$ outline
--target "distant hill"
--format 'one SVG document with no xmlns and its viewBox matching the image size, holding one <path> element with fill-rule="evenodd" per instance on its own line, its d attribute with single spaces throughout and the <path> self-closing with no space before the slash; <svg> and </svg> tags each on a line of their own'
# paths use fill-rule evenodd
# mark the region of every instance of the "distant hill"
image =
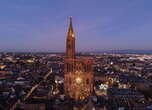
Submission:
<svg viewBox="0 0 152 110">
<path fill-rule="evenodd" d="M 152 54 L 152 50 L 136 50 L 132 49 L 129 49 L 125 50 L 108 50 L 95 52 L 95 51 L 91 53 L 108 53 L 111 54 L 109 53 L 123 54 Z"/>
<path fill-rule="evenodd" d="M 85 53 L 104 53 L 113 54 L 111 53 L 120 54 L 152 54 L 152 50 L 142 50 L 130 49 L 127 49 L 123 50 L 108 50 L 94 51 L 90 51 L 86 52 L 88 51 L 84 52 L 83 51 L 81 52 L 77 52 L 78 54 Z M 65 52 L 0 52 L 1 53 L 6 53 L 10 54 L 14 53 L 19 54 L 28 53 L 31 54 L 29 53 L 38 54 L 65 54 Z"/>
</svg>

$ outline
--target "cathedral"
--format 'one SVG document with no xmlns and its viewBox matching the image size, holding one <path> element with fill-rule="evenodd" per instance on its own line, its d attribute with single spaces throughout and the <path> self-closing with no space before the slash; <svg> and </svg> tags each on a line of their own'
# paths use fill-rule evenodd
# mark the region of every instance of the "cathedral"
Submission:
<svg viewBox="0 0 152 110">
<path fill-rule="evenodd" d="M 76 58 L 75 45 L 75 36 L 72 24 L 72 19 L 70 16 L 70 21 L 67 35 L 66 44 L 66 55 L 64 61 L 65 65 L 64 70 L 64 86 L 65 94 L 66 96 L 75 100 L 83 100 L 85 99 L 92 94 L 93 90 L 93 88 L 94 80 L 92 63 L 93 63 L 92 59 L 86 58 Z"/>
</svg>

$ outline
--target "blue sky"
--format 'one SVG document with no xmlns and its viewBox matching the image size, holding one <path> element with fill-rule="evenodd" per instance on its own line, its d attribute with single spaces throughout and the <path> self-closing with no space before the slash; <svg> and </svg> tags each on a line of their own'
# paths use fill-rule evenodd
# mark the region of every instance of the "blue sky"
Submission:
<svg viewBox="0 0 152 110">
<path fill-rule="evenodd" d="M 57 51 L 65 51 L 65 43 L 68 25 L 68 16 L 73 16 L 73 25 L 76 37 L 76 46 L 77 50 L 82 51 L 98 51 L 114 49 L 152 49 L 152 0 L 0 0 L 0 51 L 30 51 L 28 52 L 37 51 L 42 51 L 46 52 Z"/>
</svg>

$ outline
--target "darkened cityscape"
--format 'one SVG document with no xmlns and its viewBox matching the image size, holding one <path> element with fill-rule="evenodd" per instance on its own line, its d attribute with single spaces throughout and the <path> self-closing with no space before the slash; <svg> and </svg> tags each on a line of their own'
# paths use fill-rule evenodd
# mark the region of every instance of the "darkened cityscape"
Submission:
<svg viewBox="0 0 152 110">
<path fill-rule="evenodd" d="M 16 7 L 13 13 L 17 15 L 5 13 L 7 14 L 2 14 L 2 18 L 0 20 L 2 31 L 0 31 L 0 81 L 0 110 L 152 110 L 152 52 L 150 38 L 152 34 L 149 30 L 152 16 L 148 13 L 150 9 L 149 1 L 144 2 L 135 0 L 136 1 L 124 1 L 116 0 L 117 3 L 111 1 L 111 5 L 107 2 L 100 2 L 96 0 L 93 2 L 86 1 L 86 8 L 81 4 L 80 0 L 71 2 L 69 0 L 65 2 L 67 7 L 64 7 L 62 0 L 60 3 L 58 1 L 46 2 L 32 0 L 22 1 L 15 0 L 15 2 L 2 2 L 3 4 L 2 8 L 7 10 L 1 12 L 12 12 L 13 8 L 11 7 Z M 52 25 L 57 28 L 61 22 L 67 22 L 67 25 L 62 25 L 63 29 L 62 31 L 60 26 L 58 30 L 54 29 L 50 31 L 54 36 L 49 35 L 47 32 L 50 28 L 46 29 L 48 24 L 36 21 L 43 16 L 46 21 L 51 20 L 47 23 Z M 97 17 L 107 19 L 101 22 L 111 23 L 112 28 L 106 28 L 107 25 L 101 23 L 99 19 L 94 19 Z M 59 15 L 49 20 L 49 16 L 44 15 L 49 11 L 55 15 L 57 11 Z M 113 19 L 119 17 L 123 20 L 119 22 L 108 20 L 111 18 Z M 31 17 L 35 21 L 29 19 L 26 15 L 19 15 L 23 12 L 25 14 L 32 14 Z M 76 10 L 76 5 L 80 5 L 79 9 L 88 9 L 83 11 Z M 130 14 L 122 14 L 122 9 L 120 12 L 119 8 L 124 6 L 123 11 Z M 105 26 L 105 30 L 101 31 L 100 25 Z M 80 36 L 85 34 L 89 36 L 85 39 Z M 128 29 L 130 28 L 139 29 L 134 32 Z M 18 27 L 11 28 L 11 24 L 14 24 Z M 40 16 L 35 20 L 35 13 Z M 145 28 L 138 28 L 144 23 Z M 100 34 L 103 36 L 103 41 L 99 38 Z M 118 38 L 110 38 L 111 36 L 115 36 L 118 35 Z M 118 16 L 111 15 L 113 11 Z M 84 22 L 88 24 L 86 26 L 82 26 Z M 103 8 L 100 7 L 99 3 L 102 3 Z M 72 12 L 65 11 L 70 8 Z M 116 24 L 121 27 L 114 28 Z M 31 31 L 26 32 L 30 26 Z M 144 33 L 148 36 L 141 37 Z M 54 9 L 60 9 L 61 13 Z M 140 18 L 137 21 L 135 15 Z M 35 24 L 38 23 L 39 30 Z M 126 16 L 121 18 L 120 15 L 124 15 Z M 136 22 L 133 27 L 132 22 Z M 37 40 L 35 40 L 34 36 L 37 36 Z M 141 14 L 136 13 L 140 10 Z M 35 30 L 30 24 L 34 25 Z M 107 42 L 108 38 L 112 41 Z M 109 10 L 103 10 L 109 7 Z M 124 38 L 119 37 L 122 34 Z M 120 24 L 125 20 L 124 24 Z M 22 25 L 20 21 L 24 21 Z M 46 28 L 42 28 L 45 24 Z M 22 38 L 18 38 L 21 34 Z M 123 32 L 116 31 L 117 29 Z M 7 38 L 12 35 L 12 38 Z M 64 29 L 67 33 L 63 32 Z M 53 39 L 47 38 L 48 36 Z M 57 4 L 54 6 L 51 4 Z M 79 12 L 79 15 L 75 14 Z M 8 15 L 13 17 L 7 17 Z M 61 38 L 56 36 L 62 36 Z"/>
</svg>

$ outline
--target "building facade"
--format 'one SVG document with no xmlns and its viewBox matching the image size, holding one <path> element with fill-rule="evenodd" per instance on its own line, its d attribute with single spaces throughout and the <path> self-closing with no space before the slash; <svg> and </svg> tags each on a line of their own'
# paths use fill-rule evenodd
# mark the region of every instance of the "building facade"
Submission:
<svg viewBox="0 0 152 110">
<path fill-rule="evenodd" d="M 66 56 L 64 60 L 65 64 L 64 71 L 65 72 L 64 77 L 64 85 L 65 95 L 73 99 L 78 100 L 82 100 L 86 98 L 92 94 L 93 90 L 94 78 L 93 74 L 93 70 L 92 63 L 93 63 L 92 59 L 86 58 L 76 58 L 75 53 L 75 37 L 72 25 L 72 18 L 70 18 L 70 22 L 67 36 L 66 47 Z"/>
</svg>

